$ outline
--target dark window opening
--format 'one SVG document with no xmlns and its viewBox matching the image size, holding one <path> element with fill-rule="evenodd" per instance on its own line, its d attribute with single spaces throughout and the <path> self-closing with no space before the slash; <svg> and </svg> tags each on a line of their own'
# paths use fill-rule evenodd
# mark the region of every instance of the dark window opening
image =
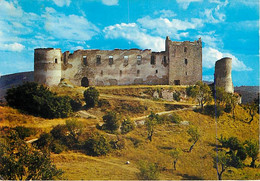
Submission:
<svg viewBox="0 0 260 181">
<path fill-rule="evenodd" d="M 158 70 L 156 70 L 156 75 L 158 72 Z"/>
<path fill-rule="evenodd" d="M 167 63 L 167 57 L 165 55 L 163 58 L 163 64 L 166 65 Z"/>
<path fill-rule="evenodd" d="M 124 66 L 127 66 L 128 65 L 128 61 L 129 57 L 128 56 L 124 56 Z"/>
<path fill-rule="evenodd" d="M 137 70 L 137 76 L 141 75 L 140 74 L 140 70 Z"/>
<path fill-rule="evenodd" d="M 89 85 L 89 82 L 87 77 L 83 77 L 81 81 L 81 86 L 86 87 L 90 86 Z"/>
<path fill-rule="evenodd" d="M 187 73 L 186 71 L 186 75 L 189 75 Z"/>
<path fill-rule="evenodd" d="M 112 65 L 113 63 L 113 56 L 109 56 L 109 65 Z"/>
<path fill-rule="evenodd" d="M 142 56 L 141 55 L 137 55 L 137 65 L 140 65 L 142 62 Z"/>
<path fill-rule="evenodd" d="M 56 57 L 55 59 L 55 63 L 58 63 L 58 61 Z"/>
<path fill-rule="evenodd" d="M 174 85 L 180 85 L 180 80 L 174 80 Z"/>
<path fill-rule="evenodd" d="M 184 52 L 187 52 L 187 47 L 184 47 Z"/>
<path fill-rule="evenodd" d="M 83 56 L 83 63 L 86 67 L 88 65 L 87 60 L 87 56 Z"/>
<path fill-rule="evenodd" d="M 150 61 L 151 65 L 155 65 L 155 56 L 153 54 L 151 57 L 151 63 Z"/>
<path fill-rule="evenodd" d="M 101 74 L 102 77 L 103 75 L 103 71 L 102 69 L 100 74 Z"/>
<path fill-rule="evenodd" d="M 101 57 L 102 56 L 98 55 L 96 57 L 96 65 L 100 65 L 101 63 Z"/>
<path fill-rule="evenodd" d="M 120 78 L 122 75 L 122 70 L 120 70 Z"/>
<path fill-rule="evenodd" d="M 185 60 L 185 64 L 187 65 L 188 64 L 188 60 L 186 58 Z"/>
</svg>

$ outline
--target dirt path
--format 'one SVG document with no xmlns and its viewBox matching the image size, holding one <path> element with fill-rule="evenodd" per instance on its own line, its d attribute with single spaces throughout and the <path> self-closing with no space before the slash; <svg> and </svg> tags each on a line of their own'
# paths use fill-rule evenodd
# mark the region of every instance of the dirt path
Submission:
<svg viewBox="0 0 260 181">
<path fill-rule="evenodd" d="M 82 111 L 78 111 L 77 114 L 79 116 L 83 118 L 87 118 L 85 119 L 90 118 L 99 119 L 99 118 L 92 114 L 91 114 L 84 110 L 80 110 Z"/>
</svg>

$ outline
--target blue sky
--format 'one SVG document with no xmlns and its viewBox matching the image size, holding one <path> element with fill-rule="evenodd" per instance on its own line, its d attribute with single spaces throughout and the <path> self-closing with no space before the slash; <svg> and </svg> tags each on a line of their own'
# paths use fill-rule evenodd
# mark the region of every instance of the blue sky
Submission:
<svg viewBox="0 0 260 181">
<path fill-rule="evenodd" d="M 61 48 L 63 52 L 68 50 L 72 52 L 78 49 L 109 49 L 119 48 L 126 49 L 130 48 L 151 49 L 154 51 L 160 51 L 164 50 L 164 41 L 166 36 L 170 36 L 171 40 L 178 41 L 193 41 L 201 37 L 203 42 L 203 80 L 213 80 L 215 61 L 226 56 L 233 58 L 233 71 L 232 69 L 233 82 L 235 86 L 246 85 L 259 85 L 259 0 L 138 0 L 20 0 L 0 0 L 0 75 L 34 70 L 33 69 L 33 52 L 35 48 L 44 47 L 48 47 Z"/>
</svg>

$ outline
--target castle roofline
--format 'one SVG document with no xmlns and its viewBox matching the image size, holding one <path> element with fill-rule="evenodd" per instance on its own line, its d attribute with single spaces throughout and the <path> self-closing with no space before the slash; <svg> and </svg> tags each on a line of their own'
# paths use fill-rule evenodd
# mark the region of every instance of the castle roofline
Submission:
<svg viewBox="0 0 260 181">
<path fill-rule="evenodd" d="M 33 50 L 62 50 L 59 48 L 36 48 Z"/>
</svg>

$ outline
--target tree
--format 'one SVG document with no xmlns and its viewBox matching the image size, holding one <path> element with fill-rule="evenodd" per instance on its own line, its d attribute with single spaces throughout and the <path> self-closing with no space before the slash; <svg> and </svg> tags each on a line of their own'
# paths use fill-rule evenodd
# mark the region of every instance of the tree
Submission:
<svg viewBox="0 0 260 181">
<path fill-rule="evenodd" d="M 74 119 L 68 119 L 70 120 L 66 120 L 66 125 L 68 132 L 67 136 L 71 138 L 74 142 L 74 143 L 78 143 L 78 139 L 79 137 L 82 133 L 83 126 L 82 123 Z"/>
<path fill-rule="evenodd" d="M 84 99 L 86 103 L 86 107 L 88 108 L 96 106 L 98 103 L 99 94 L 98 90 L 94 87 L 89 87 L 88 89 L 84 91 Z"/>
<path fill-rule="evenodd" d="M 173 159 L 173 167 L 175 171 L 176 169 L 176 165 L 179 158 L 182 152 L 181 149 L 177 148 L 174 149 L 169 152 L 169 154 Z"/>
<path fill-rule="evenodd" d="M 42 152 L 36 149 L 32 146 L 19 138 L 16 132 L 12 131 L 7 134 L 7 135 L 4 139 L 6 143 L 0 142 L 0 174 L 4 179 L 9 180 L 52 180 L 56 178 L 60 178 L 63 172 L 62 170 L 57 169 L 55 165 L 51 163 L 50 155 L 46 152 Z"/>
<path fill-rule="evenodd" d="M 256 140 L 252 140 L 248 141 L 248 140 L 244 142 L 245 146 L 245 147 L 247 155 L 252 158 L 252 161 L 250 166 L 254 168 L 256 167 L 255 162 L 259 153 L 259 144 Z"/>
<path fill-rule="evenodd" d="M 111 146 L 109 142 L 104 135 L 98 133 L 94 133 L 87 139 L 84 146 L 87 152 L 87 154 L 94 156 L 106 155 L 110 150 L 111 148 Z"/>
<path fill-rule="evenodd" d="M 139 179 L 144 180 L 158 180 L 159 178 L 159 170 L 158 165 L 154 163 L 150 163 L 146 161 L 140 161 L 139 164 L 139 170 L 140 172 L 138 174 Z"/>
<path fill-rule="evenodd" d="M 158 123 L 159 117 L 159 115 L 152 112 L 151 113 L 145 121 L 145 123 L 147 130 L 148 134 L 147 138 L 151 141 L 152 141 L 152 137 L 154 132 L 155 127 Z"/>
<path fill-rule="evenodd" d="M 13 88 L 7 90 L 6 97 L 5 97 L 9 105 L 10 106 L 24 111 L 28 113 L 36 116 L 40 116 L 46 118 L 60 118 L 68 117 L 72 112 L 72 108 L 70 102 L 71 99 L 67 96 L 62 97 L 58 96 L 50 91 L 45 87 L 43 85 L 39 85 L 36 83 L 32 82 L 28 83 L 28 82 L 17 87 Z"/>
<path fill-rule="evenodd" d="M 248 121 L 249 124 L 253 121 L 254 117 L 258 112 L 259 107 L 257 106 L 259 105 L 254 102 L 251 103 L 246 105 L 247 111 L 249 113 L 250 117 L 251 117 L 249 123 Z"/>
<path fill-rule="evenodd" d="M 188 152 L 191 152 L 195 144 L 196 144 L 200 137 L 200 135 L 198 131 L 198 128 L 193 126 L 192 126 L 188 129 L 187 133 L 191 136 L 190 137 L 188 141 L 190 142 L 194 142 L 193 143 L 190 148 Z"/>
<path fill-rule="evenodd" d="M 228 94 L 223 87 L 216 87 L 216 101 L 218 105 L 220 105 L 224 106 L 227 102 L 228 98 Z"/>
<path fill-rule="evenodd" d="M 112 133 L 114 133 L 117 129 L 118 131 L 119 125 L 119 120 L 116 112 L 112 111 L 109 112 L 105 115 L 103 117 L 104 124 L 102 125 L 102 129 L 110 131 Z"/>
<path fill-rule="evenodd" d="M 211 101 L 212 100 L 211 91 L 210 87 L 205 83 L 201 82 L 203 81 L 198 81 L 195 86 L 194 86 L 189 89 L 187 89 L 187 90 L 191 96 L 192 97 L 196 99 L 201 107 L 202 111 L 203 110 L 204 104 L 205 104 Z"/>
<path fill-rule="evenodd" d="M 225 154 L 227 153 L 224 151 L 218 151 L 216 156 L 214 157 L 213 158 L 213 162 L 214 166 L 213 166 L 217 171 L 218 179 L 221 180 L 222 180 L 222 175 L 227 168 L 230 167 L 230 163 L 231 159 L 229 154 Z"/>
<path fill-rule="evenodd" d="M 239 95 L 237 94 L 228 93 L 227 100 L 227 105 L 228 103 L 231 107 L 233 117 L 235 120 L 235 108 L 238 103 L 239 97 Z"/>
<path fill-rule="evenodd" d="M 124 120 L 121 125 L 121 133 L 124 134 L 125 134 L 133 130 L 134 130 L 135 126 L 135 123 L 134 122 L 129 119 L 131 118 L 128 118 Z"/>
</svg>

